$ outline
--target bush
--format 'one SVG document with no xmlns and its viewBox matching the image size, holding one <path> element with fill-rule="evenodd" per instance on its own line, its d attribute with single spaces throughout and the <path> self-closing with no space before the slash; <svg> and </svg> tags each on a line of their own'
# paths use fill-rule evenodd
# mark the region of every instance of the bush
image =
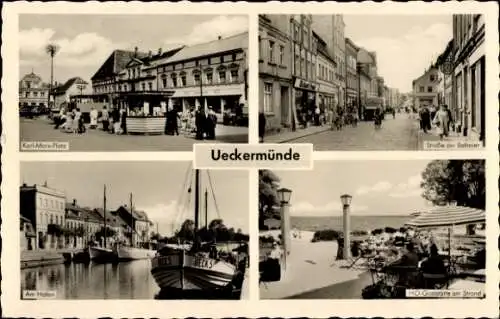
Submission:
<svg viewBox="0 0 500 319">
<path fill-rule="evenodd" d="M 391 234 L 395 233 L 397 230 L 395 228 L 391 227 L 385 227 L 384 230 L 386 233 Z"/>
<path fill-rule="evenodd" d="M 378 228 L 373 230 L 372 229 L 371 234 L 375 236 L 378 235 L 382 234 L 385 231 L 382 229 Z"/>
<path fill-rule="evenodd" d="M 351 231 L 351 235 L 354 236 L 364 236 L 368 235 L 368 232 L 364 230 L 353 230 L 355 231 Z"/>
<path fill-rule="evenodd" d="M 328 230 L 324 230 L 316 231 L 313 236 L 312 242 L 325 241 L 332 241 L 336 240 L 343 235 L 342 234 L 342 233 L 338 231 L 329 229 Z"/>
</svg>

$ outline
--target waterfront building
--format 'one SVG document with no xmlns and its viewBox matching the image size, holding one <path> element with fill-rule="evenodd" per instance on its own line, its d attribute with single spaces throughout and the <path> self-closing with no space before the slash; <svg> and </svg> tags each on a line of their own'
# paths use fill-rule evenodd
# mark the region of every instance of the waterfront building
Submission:
<svg viewBox="0 0 500 319">
<path fill-rule="evenodd" d="M 485 142 L 485 56 L 486 52 L 485 41 L 485 23 L 484 16 L 479 14 L 467 14 L 463 15 L 453 15 L 453 53 L 454 57 L 453 61 L 454 65 L 454 105 L 458 110 L 457 125 L 462 136 L 470 136 L 475 139 Z"/>
<path fill-rule="evenodd" d="M 117 234 L 113 237 L 121 241 L 124 241 L 128 244 L 132 244 L 125 235 L 127 231 L 128 227 L 127 223 L 119 216 L 118 216 L 116 211 L 106 210 L 106 223 L 107 227 L 113 230 Z M 104 212 L 103 208 L 96 208 L 92 211 L 102 219 L 104 224 Z"/>
<path fill-rule="evenodd" d="M 433 105 L 433 106 L 437 107 L 439 105 L 438 96 L 438 92 L 440 79 L 441 75 L 439 69 L 435 67 L 430 67 L 420 77 L 412 81 L 413 101 L 414 107 L 418 110 L 425 106 L 429 107 Z"/>
<path fill-rule="evenodd" d="M 30 107 L 32 108 L 37 107 L 45 108 L 48 104 L 48 99 L 49 85 L 43 82 L 40 76 L 36 74 L 32 71 L 31 73 L 24 75 L 22 79 L 19 82 L 19 92 L 18 96 L 19 100 L 19 107 Z"/>
<path fill-rule="evenodd" d="M 128 239 L 134 246 L 140 246 L 141 243 L 148 242 L 150 241 L 150 230 L 152 223 L 145 212 L 134 209 L 130 209 L 130 207 L 126 205 L 122 205 L 113 213 L 120 217 L 126 225 L 126 229 L 124 232 L 124 237 Z"/>
<path fill-rule="evenodd" d="M 295 116 L 291 101 L 292 85 L 291 49 L 290 34 L 290 17 L 287 15 L 274 15 L 260 14 L 259 19 L 259 111 L 265 114 L 266 120 L 266 131 L 278 131 L 284 128 L 291 128 L 295 120 Z"/>
<path fill-rule="evenodd" d="M 54 108 L 59 109 L 62 105 L 70 102 L 70 97 L 75 96 L 81 96 L 91 93 L 88 86 L 89 83 L 79 77 L 73 77 L 65 82 L 64 84 L 56 86 L 52 91 L 52 95 L 54 100 Z"/>
<path fill-rule="evenodd" d="M 216 40 L 184 47 L 171 57 L 162 62 L 155 65 L 159 92 L 172 92 L 167 103 L 179 111 L 184 111 L 202 108 L 207 111 L 209 106 L 216 114 L 219 122 L 223 122 L 223 115 L 227 112 L 239 115 L 248 113 L 247 104 L 247 87 L 248 65 L 247 59 L 248 41 L 248 32 L 223 38 L 219 36 Z"/>
<path fill-rule="evenodd" d="M 313 32 L 317 45 L 317 64 L 316 68 L 317 88 L 317 103 L 321 110 L 322 114 L 328 114 L 328 109 L 335 109 L 338 99 L 337 95 L 338 91 L 333 82 L 335 78 L 335 71 L 336 63 L 333 57 L 329 54 L 326 42 L 317 34 Z"/>
<path fill-rule="evenodd" d="M 34 230 L 33 226 L 31 222 L 28 218 L 21 216 L 20 217 L 20 249 L 21 251 L 28 250 L 32 250 L 36 249 L 36 234 Z"/>
<path fill-rule="evenodd" d="M 346 69 L 346 99 L 347 107 L 354 109 L 358 108 L 358 90 L 359 92 L 358 84 L 359 84 L 357 68 L 357 56 L 359 48 L 357 47 L 351 39 L 347 38 L 345 40 L 345 57 L 346 61 L 345 65 Z"/>
<path fill-rule="evenodd" d="M 312 34 L 312 15 L 308 14 L 301 14 L 299 15 L 291 15 L 290 20 L 291 41 L 292 75 L 293 86 L 292 93 L 292 106 L 294 117 L 294 121 L 292 127 L 294 130 L 297 123 L 298 115 L 305 113 L 312 112 L 316 105 L 316 72 L 317 46 L 316 41 Z"/>
<path fill-rule="evenodd" d="M 66 197 L 64 192 L 48 187 L 46 183 L 43 185 L 36 185 L 30 186 L 23 184 L 20 188 L 20 214 L 29 220 L 33 226 L 36 232 L 36 249 L 55 249 L 62 245 L 62 229 L 65 225 L 65 203 Z"/>
<path fill-rule="evenodd" d="M 78 206 L 76 201 L 74 198 L 73 202 L 65 204 L 66 225 L 65 225 L 70 234 L 66 239 L 67 246 L 77 248 L 83 248 L 90 238 L 90 237 L 87 231 L 87 224 L 86 222 L 88 218 L 87 211 Z"/>
</svg>

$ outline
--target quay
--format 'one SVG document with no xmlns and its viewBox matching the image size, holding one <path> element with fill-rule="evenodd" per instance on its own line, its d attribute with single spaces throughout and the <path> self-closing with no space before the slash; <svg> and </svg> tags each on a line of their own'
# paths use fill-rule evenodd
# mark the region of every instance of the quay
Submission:
<svg viewBox="0 0 500 319">
<path fill-rule="evenodd" d="M 20 258 L 21 269 L 35 267 L 59 264 L 72 261 L 77 254 L 84 250 L 81 248 L 72 248 L 70 249 L 46 250 L 27 250 L 21 251 L 21 260 Z"/>
</svg>

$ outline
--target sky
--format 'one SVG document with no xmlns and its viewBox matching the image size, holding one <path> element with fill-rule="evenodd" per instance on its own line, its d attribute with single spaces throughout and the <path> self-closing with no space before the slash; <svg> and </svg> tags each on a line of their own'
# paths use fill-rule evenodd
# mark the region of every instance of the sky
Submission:
<svg viewBox="0 0 500 319">
<path fill-rule="evenodd" d="M 390 87 L 397 88 L 403 93 L 411 92 L 412 81 L 422 75 L 426 69 L 442 53 L 453 36 L 452 21 L 452 15 L 344 15 L 345 29 L 345 36 L 350 38 L 357 45 L 365 48 L 370 51 L 377 51 L 378 72 L 385 80 L 385 84 Z"/>
<path fill-rule="evenodd" d="M 159 233 L 169 235 L 187 218 L 194 219 L 193 205 L 195 200 L 191 196 L 187 196 L 187 185 L 184 189 L 187 172 L 194 176 L 189 162 L 168 162 L 23 162 L 21 166 L 21 183 L 43 185 L 45 181 L 50 188 L 65 191 L 68 203 L 76 198 L 78 205 L 92 207 L 103 207 L 103 185 L 106 184 L 107 192 L 106 208 L 112 210 L 130 202 L 130 193 L 132 193 L 134 206 L 140 210 L 144 210 L 153 222 L 158 222 Z M 241 228 L 243 232 L 248 233 L 249 215 L 248 211 L 249 199 L 248 171 L 232 170 L 216 170 L 209 173 L 213 185 L 214 193 L 210 191 L 209 180 L 206 171 L 200 171 L 202 186 L 201 192 L 208 188 L 208 221 L 219 217 L 215 208 L 216 201 L 220 216 L 228 227 Z"/>
<path fill-rule="evenodd" d="M 291 202 L 291 214 L 297 216 L 333 216 L 342 214 L 342 207 L 340 196 L 346 193 L 352 195 L 351 211 L 353 215 L 408 215 L 418 210 L 428 208 L 430 204 L 421 197 L 422 192 L 420 187 L 421 175 L 429 161 L 390 161 L 373 160 L 369 161 L 315 161 L 313 171 L 274 171 L 281 179 L 280 186 L 292 189 Z"/>
<path fill-rule="evenodd" d="M 133 50 L 137 46 L 140 51 L 147 52 L 151 49 L 155 54 L 161 46 L 163 51 L 183 45 L 189 45 L 216 40 L 219 35 L 224 37 L 243 32 L 248 31 L 248 17 L 240 15 L 97 15 L 74 14 L 70 15 L 46 14 L 41 15 L 25 14 L 19 16 L 20 76 L 34 71 L 46 82 L 50 82 L 50 60 L 44 49 L 48 43 L 55 43 L 61 47 L 54 60 L 54 81 L 63 82 L 72 77 L 79 76 L 90 83 L 90 79 L 115 48 Z"/>
</svg>

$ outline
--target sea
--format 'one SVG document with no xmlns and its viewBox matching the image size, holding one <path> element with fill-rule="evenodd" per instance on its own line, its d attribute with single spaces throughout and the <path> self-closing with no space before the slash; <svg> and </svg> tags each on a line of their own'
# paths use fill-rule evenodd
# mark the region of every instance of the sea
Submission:
<svg viewBox="0 0 500 319">
<path fill-rule="evenodd" d="M 350 226 L 351 230 L 363 230 L 370 231 L 375 229 L 388 227 L 397 228 L 403 227 L 405 223 L 412 219 L 412 216 L 406 215 L 392 215 L 390 216 L 351 216 L 350 221 Z M 294 228 L 305 231 L 314 231 L 330 229 L 342 231 L 343 225 L 343 216 L 313 217 L 291 216 L 291 226 Z"/>
</svg>

